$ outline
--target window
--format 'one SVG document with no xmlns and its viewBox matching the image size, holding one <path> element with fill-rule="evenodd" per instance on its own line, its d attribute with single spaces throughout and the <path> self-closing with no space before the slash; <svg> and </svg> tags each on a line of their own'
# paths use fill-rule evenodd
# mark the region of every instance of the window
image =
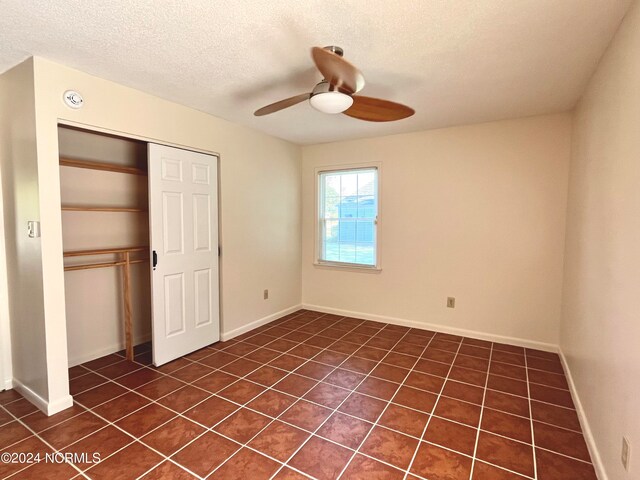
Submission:
<svg viewBox="0 0 640 480">
<path fill-rule="evenodd" d="M 378 167 L 373 167 L 347 169 L 318 172 L 318 230 L 319 234 L 318 251 L 318 263 L 373 268 L 377 267 L 377 227 L 378 205 Z"/>
</svg>

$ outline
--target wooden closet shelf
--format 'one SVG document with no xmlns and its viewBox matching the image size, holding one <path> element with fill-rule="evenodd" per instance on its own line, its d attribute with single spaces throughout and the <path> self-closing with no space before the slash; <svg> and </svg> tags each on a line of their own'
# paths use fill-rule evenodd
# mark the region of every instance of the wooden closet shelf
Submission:
<svg viewBox="0 0 640 480">
<path fill-rule="evenodd" d="M 60 157 L 59 164 L 63 166 L 97 170 L 146 176 L 147 172 L 143 169 L 108 163 Z"/>
<path fill-rule="evenodd" d="M 143 263 L 149 261 L 149 258 L 142 259 L 130 260 L 127 262 L 123 261 L 99 263 L 65 266 L 63 271 L 71 271 L 91 269 L 103 268 L 120 266 Z"/>
<path fill-rule="evenodd" d="M 88 256 L 95 255 L 118 254 L 128 252 L 135 252 L 146 251 L 150 250 L 148 246 L 133 246 L 131 247 L 126 247 L 106 248 L 102 249 L 80 250 L 62 252 L 64 257 Z"/>
<path fill-rule="evenodd" d="M 63 211 L 73 211 L 96 212 L 127 212 L 134 213 L 145 212 L 149 210 L 135 207 L 103 207 L 83 206 L 79 206 L 63 205 L 62 208 Z"/>
</svg>

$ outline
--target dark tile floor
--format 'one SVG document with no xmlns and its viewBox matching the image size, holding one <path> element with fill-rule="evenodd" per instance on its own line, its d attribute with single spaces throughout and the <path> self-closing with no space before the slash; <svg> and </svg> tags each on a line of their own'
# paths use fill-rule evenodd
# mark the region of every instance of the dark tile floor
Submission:
<svg viewBox="0 0 640 480">
<path fill-rule="evenodd" d="M 164 479 L 210 478 L 231 479 L 334 479 L 523 480 L 596 480 L 559 358 L 556 354 L 427 331 L 301 310 L 230 341 L 217 343 L 156 369 L 150 365 L 149 344 L 137 347 L 136 362 L 127 362 L 119 352 L 70 369 L 74 407 L 48 418 L 13 391 L 0 392 L 0 449 L 4 453 L 76 454 L 75 463 L 0 463 L 0 477 L 27 478 Z M 102 461 L 92 462 L 94 452 Z"/>
</svg>

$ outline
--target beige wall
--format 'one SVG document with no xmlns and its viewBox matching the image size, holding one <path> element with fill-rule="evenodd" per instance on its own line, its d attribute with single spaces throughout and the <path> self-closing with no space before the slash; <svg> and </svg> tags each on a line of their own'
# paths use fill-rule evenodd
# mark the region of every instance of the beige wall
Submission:
<svg viewBox="0 0 640 480">
<path fill-rule="evenodd" d="M 32 60 L 28 60 L 0 76 L 0 160 L 2 172 L 4 213 L 4 225 L 8 286 L 9 312 L 11 320 L 11 338 L 13 362 L 12 382 L 20 388 L 26 387 L 45 403 L 49 397 L 47 370 L 45 325 L 42 321 L 44 314 L 41 251 L 40 240 L 27 237 L 27 220 L 40 220 L 36 142 L 36 129 L 33 66 Z"/>
<path fill-rule="evenodd" d="M 575 112 L 571 170 L 569 191 L 563 311 L 560 345 L 567 361 L 581 403 L 607 475 L 601 475 L 601 479 L 640 479 L 640 414 L 638 408 L 640 396 L 640 56 L 640 5 L 636 2 L 629 12 L 620 29 L 602 60 Z M 622 467 L 620 457 L 623 434 L 632 442 L 631 471 L 626 474 Z"/>
<path fill-rule="evenodd" d="M 223 254 L 221 261 L 221 303 L 223 336 L 234 335 L 250 327 L 252 323 L 271 318 L 299 305 L 301 296 L 300 275 L 300 147 L 252 130 L 158 98 L 36 57 L 33 61 L 34 81 L 23 81 L 26 101 L 35 93 L 37 164 L 37 174 L 31 162 L 29 177 L 34 212 L 42 221 L 42 238 L 28 251 L 18 251 L 17 261 L 34 266 L 27 279 L 35 285 L 23 310 L 12 311 L 12 322 L 33 322 L 34 329 L 46 330 L 40 346 L 29 343 L 31 358 L 20 358 L 13 367 L 18 374 L 24 364 L 42 360 L 31 369 L 35 376 L 33 383 L 52 404 L 61 405 L 68 401 L 67 361 L 66 322 L 62 245 L 60 170 L 58 163 L 58 121 L 133 136 L 181 147 L 220 153 L 221 241 Z M 86 105 L 80 110 L 70 110 L 62 103 L 62 92 L 71 88 L 81 91 Z M 25 120 L 33 132 L 33 107 Z M 26 214 L 7 236 L 22 230 L 22 221 Z M 261 297 L 265 287 L 271 291 L 267 302 Z M 32 134 L 28 139 L 32 160 L 34 139 Z M 24 201 L 21 208 L 26 210 L 31 203 Z M 12 292 L 19 300 L 21 294 Z M 4 182 L 11 184 L 11 177 Z M 13 148 L 20 142 L 12 142 Z"/>
<path fill-rule="evenodd" d="M 389 319 L 453 331 L 461 329 L 477 336 L 501 336 L 547 347 L 557 344 L 562 276 L 567 177 L 570 152 L 570 115 L 565 114 L 481 124 L 369 139 L 303 147 L 303 304 L 366 315 L 370 318 Z M 378 273 L 353 272 L 314 266 L 315 168 L 321 166 L 368 162 L 382 162 L 379 231 L 382 271 Z M 445 308 L 447 296 L 456 296 L 456 309 Z"/>
</svg>

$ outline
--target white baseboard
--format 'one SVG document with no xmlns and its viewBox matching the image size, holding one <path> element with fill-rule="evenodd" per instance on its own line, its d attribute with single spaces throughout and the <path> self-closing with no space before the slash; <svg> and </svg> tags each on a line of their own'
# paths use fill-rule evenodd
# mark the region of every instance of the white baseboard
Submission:
<svg viewBox="0 0 640 480">
<path fill-rule="evenodd" d="M 124 342 L 119 342 L 79 356 L 68 359 L 68 365 L 71 367 L 114 353 L 124 349 L 125 347 Z M 151 333 L 133 339 L 134 346 L 151 340 Z"/>
<path fill-rule="evenodd" d="M 49 416 L 53 415 L 73 405 L 73 400 L 71 395 L 67 395 L 54 401 L 47 401 L 38 394 L 18 380 L 14 378 L 12 382 L 15 389 L 24 397 L 38 408 L 44 413 Z"/>
<path fill-rule="evenodd" d="M 397 325 L 415 328 L 432 330 L 440 332 L 495 342 L 503 343 L 546 351 L 553 352 L 558 352 L 558 345 L 525 339 L 492 334 L 442 325 L 379 315 L 358 312 L 302 303 L 302 308 L 315 311 L 387 323 Z"/>
<path fill-rule="evenodd" d="M 560 347 L 559 353 L 568 383 L 571 395 L 573 399 L 576 410 L 587 446 L 595 469 L 596 474 L 599 480 L 609 480 L 604 467 L 603 462 L 596 445 L 594 437 L 574 382 L 571 371 L 565 356 Z"/>
<path fill-rule="evenodd" d="M 296 311 L 303 307 L 299 304 L 285 309 L 252 322 L 248 324 L 230 331 L 221 333 L 220 341 L 224 341 L 229 340 L 246 332 L 271 322 Z"/>
</svg>

